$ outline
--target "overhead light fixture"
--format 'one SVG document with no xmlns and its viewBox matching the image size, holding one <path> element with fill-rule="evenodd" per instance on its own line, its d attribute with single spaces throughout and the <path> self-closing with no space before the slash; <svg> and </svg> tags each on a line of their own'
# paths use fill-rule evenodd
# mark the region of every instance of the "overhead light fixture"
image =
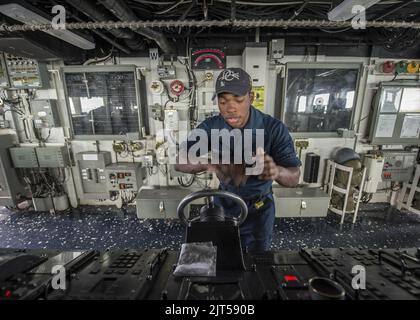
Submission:
<svg viewBox="0 0 420 320">
<path fill-rule="evenodd" d="M 13 19 L 21 22 L 25 24 L 51 24 L 51 21 L 37 13 L 26 8 L 19 4 L 15 3 L 0 5 L 0 12 L 5 15 Z M 79 35 L 75 33 L 68 30 L 63 30 L 47 30 L 43 32 L 67 42 L 82 49 L 90 50 L 95 48 L 95 43 L 90 41 Z"/>
<path fill-rule="evenodd" d="M 346 21 L 356 16 L 358 12 L 353 12 L 353 8 L 356 6 L 362 6 L 366 10 L 381 0 L 344 0 L 338 5 L 328 13 L 328 19 L 331 21 Z"/>
</svg>

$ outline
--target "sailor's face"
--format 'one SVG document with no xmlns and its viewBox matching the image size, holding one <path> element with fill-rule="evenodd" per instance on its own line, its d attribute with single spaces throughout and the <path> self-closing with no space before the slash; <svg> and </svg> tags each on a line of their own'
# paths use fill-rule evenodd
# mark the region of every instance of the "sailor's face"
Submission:
<svg viewBox="0 0 420 320">
<path fill-rule="evenodd" d="M 220 112 L 225 121 L 233 128 L 243 128 L 246 124 L 249 118 L 250 108 L 253 101 L 253 94 L 252 92 L 242 96 L 238 96 L 228 93 L 223 93 L 218 96 L 218 104 Z"/>
</svg>

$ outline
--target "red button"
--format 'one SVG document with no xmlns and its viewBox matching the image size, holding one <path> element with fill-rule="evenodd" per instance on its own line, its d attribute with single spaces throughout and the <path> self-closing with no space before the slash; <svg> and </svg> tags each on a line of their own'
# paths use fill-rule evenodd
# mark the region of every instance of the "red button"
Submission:
<svg viewBox="0 0 420 320">
<path fill-rule="evenodd" d="M 294 281 L 298 281 L 298 278 L 296 276 L 292 275 L 286 275 L 285 277 L 284 275 L 284 280 L 287 282 Z"/>
</svg>

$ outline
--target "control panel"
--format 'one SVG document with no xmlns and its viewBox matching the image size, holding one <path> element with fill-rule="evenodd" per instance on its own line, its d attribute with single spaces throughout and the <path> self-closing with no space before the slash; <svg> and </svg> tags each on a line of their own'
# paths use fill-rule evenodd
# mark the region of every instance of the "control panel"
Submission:
<svg viewBox="0 0 420 320">
<path fill-rule="evenodd" d="M 409 182 L 413 175 L 414 170 L 416 164 L 417 152 L 401 151 L 383 151 L 384 157 L 384 163 L 382 173 L 382 181 Z"/>
<path fill-rule="evenodd" d="M 111 163 L 111 152 L 99 152 L 89 151 L 87 152 L 81 152 L 76 154 L 76 158 L 80 173 L 81 179 L 82 194 L 82 198 L 87 199 L 108 199 L 108 193 L 104 182 L 106 181 L 105 168 L 107 165 Z"/>
<path fill-rule="evenodd" d="M 108 250 L 103 252 L 91 251 L 63 251 L 34 249 L 28 250 L 0 249 L 0 300 L 34 300 L 38 299 L 59 300 L 83 299 L 110 300 L 120 299 L 129 300 L 269 300 L 420 300 L 420 249 L 414 248 L 403 249 L 323 248 L 315 248 L 296 251 L 273 251 L 256 254 L 244 253 L 245 270 L 218 270 L 216 277 L 175 276 L 173 272 L 178 260 L 179 252 L 162 249 L 142 249 Z M 54 290 L 51 285 L 53 276 L 52 269 L 57 265 L 65 267 L 66 290 Z M 355 276 L 359 274 L 359 280 L 355 284 Z"/>
<path fill-rule="evenodd" d="M 34 124 L 36 128 L 45 128 L 58 127 L 60 126 L 60 122 L 57 107 L 55 100 L 32 100 L 30 104 L 31 110 L 33 117 Z"/>
<path fill-rule="evenodd" d="M 141 163 L 117 163 L 106 166 L 105 171 L 107 190 L 112 191 L 127 190 L 137 192 L 142 185 L 143 179 L 145 176 L 145 169 L 141 167 Z"/>
<path fill-rule="evenodd" d="M 144 250 L 120 250 L 101 254 L 97 259 L 93 260 L 84 268 L 78 272 L 78 277 L 72 280 L 70 288 L 65 294 L 65 299 L 121 299 L 126 300 L 141 299 L 145 299 L 155 282 L 154 280 L 167 256 L 167 250 L 161 249 L 146 249 Z M 51 298 L 59 298 L 52 295 Z"/>
<path fill-rule="evenodd" d="M 37 299 L 46 294 L 51 286 L 51 282 L 54 275 L 52 271 L 55 266 L 62 266 L 65 271 L 65 275 L 68 280 L 71 273 L 85 263 L 93 259 L 97 254 L 94 250 L 86 251 L 70 251 L 62 252 L 54 250 L 42 251 L 32 249 L 30 253 L 23 249 L 18 250 L 8 249 L 2 249 L 0 253 L 0 300 L 30 300 Z M 52 290 L 54 291 L 63 292 L 60 290 Z"/>
<path fill-rule="evenodd" d="M 5 59 L 6 65 L 8 72 L 11 85 L 14 88 L 37 88 L 42 86 L 38 62 L 35 60 L 22 57 L 18 57 L 8 53 L 5 53 Z"/>
</svg>

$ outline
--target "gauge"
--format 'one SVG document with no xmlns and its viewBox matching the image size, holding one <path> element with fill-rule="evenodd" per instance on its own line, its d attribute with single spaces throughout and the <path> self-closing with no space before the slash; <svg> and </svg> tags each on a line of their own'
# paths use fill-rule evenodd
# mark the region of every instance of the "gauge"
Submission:
<svg viewBox="0 0 420 320">
<path fill-rule="evenodd" d="M 201 49 L 196 49 L 192 51 L 191 57 L 192 69 L 199 70 L 213 70 L 211 69 L 217 70 L 224 69 L 226 64 L 226 56 L 224 52 L 220 49 L 212 48 L 199 48 Z"/>
</svg>

